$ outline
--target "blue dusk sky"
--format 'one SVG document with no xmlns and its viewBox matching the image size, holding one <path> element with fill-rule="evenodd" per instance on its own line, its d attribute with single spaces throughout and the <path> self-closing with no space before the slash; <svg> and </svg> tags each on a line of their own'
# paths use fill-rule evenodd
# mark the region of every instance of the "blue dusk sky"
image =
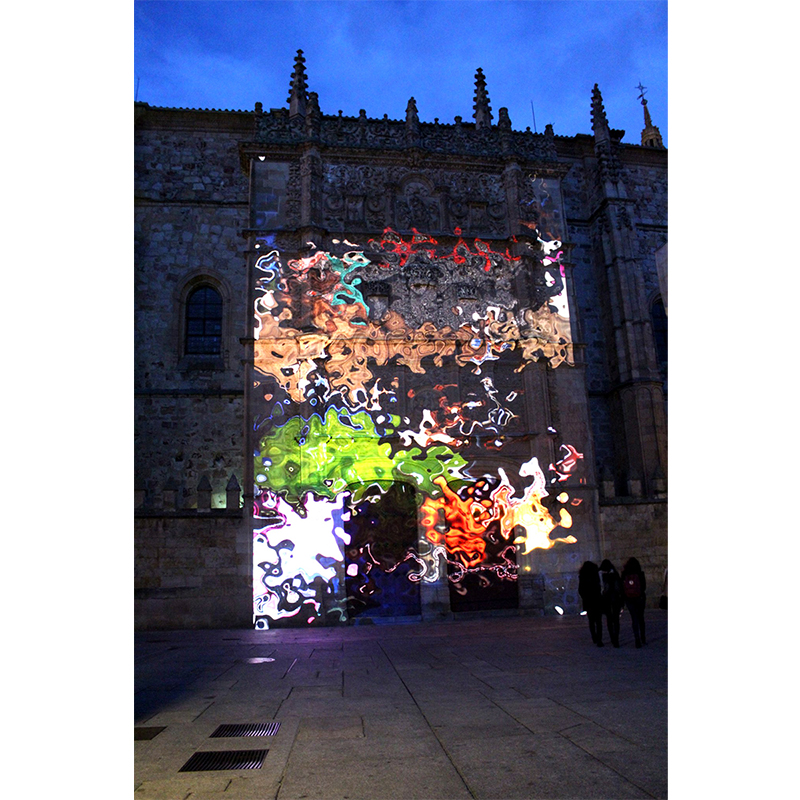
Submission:
<svg viewBox="0 0 800 800">
<path fill-rule="evenodd" d="M 296 51 L 304 50 L 309 90 L 317 92 L 323 114 L 357 116 L 362 107 L 371 118 L 403 119 L 409 98 L 414 96 L 421 121 L 452 123 L 456 114 L 471 122 L 476 69 L 483 68 L 495 123 L 499 108 L 507 106 L 514 130 L 542 130 L 550 122 L 557 136 L 591 132 L 590 96 L 595 82 L 600 87 L 610 126 L 626 130 L 624 142 L 639 143 L 644 117 L 637 86 L 643 83 L 652 118 L 668 145 L 667 66 L 667 2 L 660 0 L 288 0 L 212 1 L 140 0 L 134 3 L 134 98 L 154 106 L 252 110 L 259 101 L 265 109 L 285 107 Z"/>
</svg>

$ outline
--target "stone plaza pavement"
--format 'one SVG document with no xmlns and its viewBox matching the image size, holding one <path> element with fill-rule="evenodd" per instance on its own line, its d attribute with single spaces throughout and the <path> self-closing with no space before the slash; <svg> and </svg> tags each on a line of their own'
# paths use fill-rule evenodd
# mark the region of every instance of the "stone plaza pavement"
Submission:
<svg viewBox="0 0 800 800">
<path fill-rule="evenodd" d="M 628 615 L 622 614 L 621 648 L 593 646 L 585 617 L 540 617 L 510 616 L 410 624 L 387 624 L 313 629 L 138 632 L 135 639 L 135 689 L 134 798 L 165 800 L 223 800 L 261 798 L 322 800 L 568 798 L 667 798 L 667 612 L 655 609 L 646 612 L 648 645 L 635 650 Z M 199 769 L 182 770 L 192 760 L 200 759 Z"/>
</svg>

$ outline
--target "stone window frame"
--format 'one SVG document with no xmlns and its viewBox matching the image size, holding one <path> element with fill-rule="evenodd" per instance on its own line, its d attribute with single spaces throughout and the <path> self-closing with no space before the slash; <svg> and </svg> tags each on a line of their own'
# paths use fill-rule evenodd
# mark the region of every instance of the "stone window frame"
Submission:
<svg viewBox="0 0 800 800">
<path fill-rule="evenodd" d="M 207 283 L 202 283 L 194 288 L 188 295 L 185 313 L 184 346 L 185 355 L 196 355 L 217 356 L 221 354 L 222 350 L 221 328 L 223 311 L 222 297 L 218 291 Z M 201 329 L 195 332 L 191 330 L 193 322 Z M 209 327 L 219 325 L 219 329 L 215 331 Z"/>
<path fill-rule="evenodd" d="M 231 318 L 232 312 L 232 294 L 226 279 L 211 269 L 198 269 L 182 278 L 173 301 L 174 310 L 171 337 L 172 350 L 175 355 L 175 367 L 180 370 L 224 371 L 230 368 L 230 337 L 234 329 L 234 322 Z M 222 300 L 221 338 L 221 346 L 219 355 L 198 355 L 186 353 L 187 308 L 189 296 L 196 290 L 206 285 L 218 292 Z"/>
</svg>

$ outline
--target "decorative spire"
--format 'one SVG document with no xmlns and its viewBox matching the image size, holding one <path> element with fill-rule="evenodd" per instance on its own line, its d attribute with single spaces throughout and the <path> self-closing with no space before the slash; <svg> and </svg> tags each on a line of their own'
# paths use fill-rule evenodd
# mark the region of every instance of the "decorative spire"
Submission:
<svg viewBox="0 0 800 800">
<path fill-rule="evenodd" d="M 309 92 L 306 112 L 305 123 L 306 134 L 312 138 L 318 138 L 321 130 L 321 115 L 318 100 L 318 96 L 316 92 Z"/>
<path fill-rule="evenodd" d="M 552 160 L 557 160 L 558 158 L 557 150 L 555 142 L 555 137 L 553 125 L 552 123 L 547 123 L 545 127 L 544 136 L 544 146 L 546 151 Z"/>
<path fill-rule="evenodd" d="M 646 87 L 642 86 L 641 82 L 636 88 L 640 90 L 639 100 L 641 100 L 644 110 L 644 120 L 645 126 L 641 134 L 641 142 L 642 146 L 655 147 L 653 148 L 665 149 L 663 143 L 659 129 L 653 125 L 647 105 L 647 101 L 644 97 Z"/>
<path fill-rule="evenodd" d="M 288 98 L 290 118 L 297 116 L 305 117 L 306 112 L 307 92 L 307 83 L 305 69 L 305 60 L 303 56 L 303 51 L 299 49 L 295 58 L 295 65 L 290 84 L 290 93 Z"/>
<path fill-rule="evenodd" d="M 601 94 L 597 84 L 593 87 L 591 109 L 592 127 L 596 141 L 606 141 L 610 140 L 610 134 Z"/>
<path fill-rule="evenodd" d="M 499 113 L 497 127 L 506 130 L 511 130 L 512 127 L 508 110 L 505 106 L 499 109 L 498 115 Z"/>
<path fill-rule="evenodd" d="M 415 98 L 411 97 L 408 102 L 406 113 L 405 129 L 407 146 L 412 147 L 419 145 L 419 135 L 420 127 L 418 113 Z"/>
<path fill-rule="evenodd" d="M 414 97 L 411 97 L 408 102 L 406 113 L 406 121 L 407 125 L 419 125 L 418 111 Z"/>
<path fill-rule="evenodd" d="M 618 188 L 620 165 L 616 153 L 616 146 L 609 127 L 600 91 L 596 83 L 592 95 L 592 125 L 595 142 L 594 147 L 597 159 L 599 176 L 601 184 L 605 184 L 605 191 L 614 194 L 625 189 Z M 617 139 L 621 137 L 622 131 L 614 131 Z"/>
<path fill-rule="evenodd" d="M 241 489 L 238 481 L 234 473 L 232 473 L 226 487 L 226 508 L 231 509 L 238 510 L 240 506 L 240 495 Z"/>
<path fill-rule="evenodd" d="M 491 126 L 493 116 L 491 110 L 489 98 L 486 88 L 486 83 L 482 68 L 478 68 L 475 76 L 474 115 L 477 130 Z"/>
</svg>

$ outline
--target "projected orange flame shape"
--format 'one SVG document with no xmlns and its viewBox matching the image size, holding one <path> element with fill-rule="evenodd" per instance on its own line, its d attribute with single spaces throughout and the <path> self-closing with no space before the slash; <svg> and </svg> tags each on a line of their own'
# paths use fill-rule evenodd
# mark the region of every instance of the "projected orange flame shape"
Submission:
<svg viewBox="0 0 800 800">
<path fill-rule="evenodd" d="M 428 540 L 435 544 L 440 544 L 443 538 L 449 555 L 458 560 L 468 567 L 476 565 L 483 560 L 486 546 L 483 535 L 491 518 L 487 514 L 486 509 L 471 498 L 465 501 L 450 489 L 443 477 L 439 476 L 432 481 L 441 488 L 444 496 L 437 498 L 427 498 L 422 506 L 422 520 Z M 444 536 L 430 525 L 430 521 L 438 521 L 440 510 L 444 515 L 448 529 Z"/>
<path fill-rule="evenodd" d="M 572 517 L 566 509 L 561 508 L 557 522 L 540 500 L 546 495 L 544 476 L 537 466 L 534 470 L 534 481 L 525 491 L 522 498 L 514 498 L 514 489 L 501 469 L 501 484 L 490 494 L 490 499 L 478 500 L 473 497 L 474 487 L 467 487 L 468 499 L 460 498 L 447 484 L 442 476 L 432 481 L 441 488 L 443 495 L 437 498 L 426 498 L 422 506 L 421 520 L 427 539 L 434 544 L 440 544 L 443 539 L 449 555 L 469 567 L 479 563 L 484 556 L 486 544 L 484 537 L 491 522 L 498 520 L 502 536 L 510 541 L 515 529 L 521 528 L 526 532 L 513 540 L 514 544 L 523 546 L 522 555 L 537 549 L 550 549 L 557 543 L 571 544 L 578 540 L 573 536 L 550 538 L 550 533 L 557 527 L 568 528 L 572 527 Z M 440 519 L 440 511 L 444 516 L 448 530 L 443 534 L 435 528 Z"/>
</svg>

